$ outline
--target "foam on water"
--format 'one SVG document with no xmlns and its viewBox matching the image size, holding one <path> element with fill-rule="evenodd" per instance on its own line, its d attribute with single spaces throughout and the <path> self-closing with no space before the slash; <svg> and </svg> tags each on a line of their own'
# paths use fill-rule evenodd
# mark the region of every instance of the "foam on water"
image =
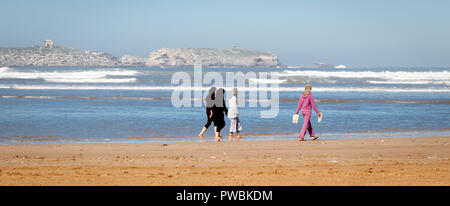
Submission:
<svg viewBox="0 0 450 206">
<path fill-rule="evenodd" d="M 422 81 L 418 80 L 414 81 L 372 81 L 368 80 L 367 82 L 371 84 L 442 84 L 446 85 L 450 83 L 447 81 Z"/>
<path fill-rule="evenodd" d="M 291 77 L 300 77 L 319 78 L 323 79 L 330 78 L 340 78 L 357 79 L 366 80 L 367 83 L 374 84 L 432 84 L 430 83 L 439 84 L 450 84 L 450 71 L 439 71 L 433 72 L 429 71 L 419 72 L 395 71 L 383 71 L 379 72 L 373 71 L 327 71 L 305 70 L 285 70 L 280 72 L 279 76 L 288 78 Z"/>
<path fill-rule="evenodd" d="M 450 71 L 338 71 L 304 70 L 283 70 L 277 75 L 281 78 L 277 80 L 269 79 L 248 79 L 252 82 L 273 84 L 274 83 L 282 84 L 296 82 L 296 77 L 305 78 L 316 78 L 321 81 L 328 83 L 337 83 L 336 78 L 344 79 L 356 79 L 371 84 L 439 84 L 450 85 Z M 55 71 L 45 71 L 22 69 L 17 69 L 6 67 L 0 67 L 0 79 L 41 79 L 47 82 L 70 83 L 131 83 L 136 82 L 136 78 L 123 78 L 133 76 L 142 76 L 146 75 L 145 71 L 141 71 L 118 68 L 104 69 L 63 70 Z"/>
<path fill-rule="evenodd" d="M 46 78 L 48 79 L 43 79 L 48 82 L 67 83 L 127 83 L 136 82 L 136 78 L 122 78 L 118 79 L 102 78 L 72 78 L 74 79 L 66 78 L 56 78 L 54 79 L 50 78 Z"/>
<path fill-rule="evenodd" d="M 277 79 L 279 80 L 275 79 L 249 79 L 250 82 L 260 83 L 273 84 L 279 84 L 287 82 L 287 80 L 285 79 Z"/>
<path fill-rule="evenodd" d="M 74 83 L 122 83 L 135 82 L 137 78 L 110 78 L 113 76 L 133 76 L 138 75 L 141 73 L 135 70 L 115 69 L 93 69 L 87 70 L 53 71 L 24 70 L 17 70 L 12 68 L 6 67 L 2 67 L 0 70 L 0 79 L 42 79 L 47 82 Z"/>
</svg>

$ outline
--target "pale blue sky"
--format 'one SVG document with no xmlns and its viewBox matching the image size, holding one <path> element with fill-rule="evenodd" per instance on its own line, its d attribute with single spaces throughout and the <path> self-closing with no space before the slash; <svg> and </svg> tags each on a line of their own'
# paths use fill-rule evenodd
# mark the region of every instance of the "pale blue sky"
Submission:
<svg viewBox="0 0 450 206">
<path fill-rule="evenodd" d="M 149 51 L 160 48 L 181 48 L 185 47 L 204 48 L 226 48 L 237 45 L 249 49 L 269 51 L 277 54 L 282 62 L 287 65 L 311 65 L 315 62 L 361 66 L 450 66 L 450 1 L 446 0 L 423 1 L 413 0 L 341 0 L 279 1 L 169 1 L 154 1 L 74 0 L 70 1 L 60 0 L 0 0 L 0 47 L 24 47 L 41 44 L 44 39 L 52 39 L 56 44 L 80 49 L 97 50 L 107 52 L 119 57 L 124 54 L 148 56 Z"/>
</svg>

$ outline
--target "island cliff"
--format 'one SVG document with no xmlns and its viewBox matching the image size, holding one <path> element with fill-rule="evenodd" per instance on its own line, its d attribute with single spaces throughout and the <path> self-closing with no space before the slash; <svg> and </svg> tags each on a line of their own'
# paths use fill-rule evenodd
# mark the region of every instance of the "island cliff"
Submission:
<svg viewBox="0 0 450 206">
<path fill-rule="evenodd" d="M 120 66 L 121 62 L 115 57 L 106 53 L 95 51 L 86 51 L 58 46 L 54 46 L 52 41 L 46 40 L 43 46 L 37 46 L 25 48 L 0 48 L 0 66 L 24 66 L 47 67 L 75 67 L 82 66 L 91 67 L 96 66 L 103 67 Z"/>
<path fill-rule="evenodd" d="M 187 48 L 173 49 L 163 48 L 150 52 L 149 57 L 147 58 L 129 55 L 125 55 L 119 59 L 107 53 L 96 51 L 85 51 L 59 46 L 55 46 L 52 40 L 46 40 L 42 46 L 37 46 L 25 48 L 0 48 L 0 66 L 23 66 L 46 67 L 113 67 L 122 66 L 145 67 L 159 67 L 163 68 L 170 67 L 191 67 L 196 64 L 200 64 L 204 67 L 277 67 L 281 66 L 277 56 L 273 54 L 266 52 L 255 51 L 237 47 L 226 49 L 202 48 Z"/>
<path fill-rule="evenodd" d="M 191 48 L 171 49 L 163 48 L 150 53 L 146 66 L 151 67 L 190 67 L 196 64 L 202 64 L 203 67 L 275 67 L 280 65 L 278 57 L 270 53 L 249 50 L 237 47 L 227 49 L 199 48 Z"/>
</svg>

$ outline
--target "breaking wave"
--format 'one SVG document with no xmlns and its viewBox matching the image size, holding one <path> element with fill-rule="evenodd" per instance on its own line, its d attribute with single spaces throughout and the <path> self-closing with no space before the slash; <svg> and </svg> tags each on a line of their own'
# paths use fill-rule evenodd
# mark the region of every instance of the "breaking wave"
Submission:
<svg viewBox="0 0 450 206">
<path fill-rule="evenodd" d="M 279 76 L 284 77 L 290 79 L 290 77 L 303 77 L 308 78 L 329 79 L 333 82 L 333 78 L 354 79 L 363 80 L 367 83 L 372 84 L 450 84 L 450 72 L 448 71 L 430 72 L 432 71 L 420 72 L 396 71 L 383 71 L 379 72 L 371 71 L 325 71 L 303 70 L 285 70 L 280 72 Z"/>
<path fill-rule="evenodd" d="M 12 68 L 6 67 L 2 67 L 0 70 L 0 79 L 41 79 L 47 82 L 70 83 L 126 83 L 135 82 L 137 78 L 123 78 L 124 76 L 126 77 L 138 75 L 141 73 L 133 70 L 117 69 L 105 69 L 83 70 L 76 70 L 54 71 L 23 70 L 17 70 Z"/>
</svg>

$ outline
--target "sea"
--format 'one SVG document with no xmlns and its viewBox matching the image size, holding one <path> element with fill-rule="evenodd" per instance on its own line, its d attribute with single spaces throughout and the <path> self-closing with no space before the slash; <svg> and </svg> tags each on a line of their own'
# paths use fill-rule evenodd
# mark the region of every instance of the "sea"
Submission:
<svg viewBox="0 0 450 206">
<path fill-rule="evenodd" d="M 74 68 L 0 67 L 0 144 L 46 144 L 103 143 L 172 142 L 198 142 L 198 134 L 206 123 L 205 106 L 194 106 L 194 100 L 190 106 L 175 106 L 173 102 L 173 94 L 180 89 L 189 90 L 193 100 L 195 90 L 201 90 L 203 95 L 214 84 L 203 84 L 191 91 L 193 87 L 173 81 L 175 74 L 180 72 L 194 80 L 194 68 L 150 68 L 128 67 L 106 68 Z M 221 75 L 226 80 L 226 73 L 255 73 L 257 78 L 246 80 L 250 89 L 251 85 L 265 84 L 269 87 L 278 84 L 269 91 L 278 93 L 277 114 L 269 118 L 261 116 L 261 112 L 269 110 L 262 103 L 260 96 L 245 95 L 244 103 L 239 109 L 243 137 L 242 141 L 267 140 L 297 140 L 301 128 L 302 120 L 297 124 L 292 123 L 292 117 L 297 107 L 298 100 L 307 82 L 312 85 L 312 92 L 318 108 L 323 115 L 323 121 L 318 123 L 314 110 L 311 118 L 312 126 L 319 140 L 336 139 L 380 138 L 450 136 L 450 68 L 424 67 L 365 67 L 356 68 L 202 68 L 203 74 L 212 73 Z M 259 78 L 258 74 L 276 72 L 278 80 Z M 207 141 L 214 141 L 213 126 L 205 134 Z M 229 131 L 229 120 L 226 120 L 226 125 L 222 132 L 225 141 Z M 230 97 L 231 86 L 224 85 L 226 92 L 226 99 Z M 258 103 L 250 106 L 251 101 Z"/>
</svg>

